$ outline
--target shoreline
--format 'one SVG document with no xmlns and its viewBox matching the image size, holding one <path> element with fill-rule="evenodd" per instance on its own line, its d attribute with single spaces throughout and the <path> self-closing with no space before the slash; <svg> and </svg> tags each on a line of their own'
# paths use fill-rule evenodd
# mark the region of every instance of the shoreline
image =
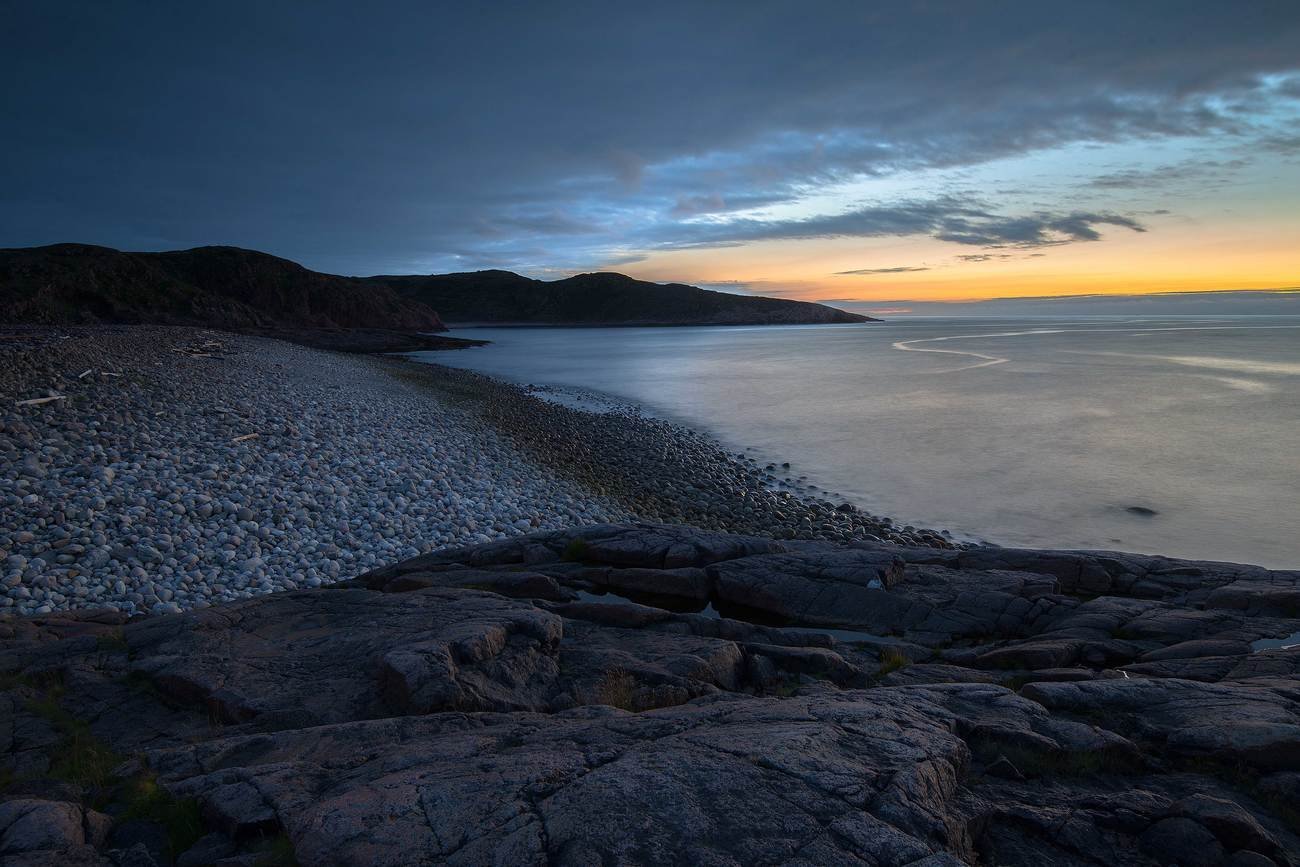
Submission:
<svg viewBox="0 0 1300 867">
<path fill-rule="evenodd" d="M 325 586 L 402 559 L 536 532 L 636 520 L 782 540 L 882 543 L 944 550 L 993 545 L 875 515 L 779 476 L 747 452 L 731 452 L 716 437 L 605 394 L 603 407 L 574 407 L 546 396 L 557 387 L 516 384 L 477 372 L 406 358 L 331 353 L 264 338 L 183 327 L 100 326 L 14 330 L 0 340 L 5 372 L 0 379 L 0 506 L 0 613 L 41 614 L 70 609 L 107 608 L 130 613 L 172 613 L 272 592 Z"/>
<path fill-rule="evenodd" d="M 13 719 L 0 767 L 5 852 L 36 855 L 30 863 L 265 863 L 269 851 L 301 864 L 510 863 L 612 862 L 644 846 L 646 826 L 664 832 L 655 863 L 716 861 L 776 829 L 735 863 L 817 848 L 815 863 L 1055 863 L 1062 860 L 1127 861 L 1268 865 L 1296 863 L 1298 835 L 1300 572 L 1120 553 L 965 546 L 815 500 L 761 488 L 765 472 L 697 431 L 626 408 L 596 415 L 569 408 L 481 374 L 401 359 L 327 353 L 273 341 L 191 329 L 104 329 L 1 341 L 0 500 L 8 523 L 14 495 L 39 533 L 0 527 L 5 573 L 0 620 L 0 705 Z M 761 532 L 702 530 L 689 520 Z"/>
<path fill-rule="evenodd" d="M 706 328 L 719 327 L 732 328 L 822 326 L 858 326 L 884 323 L 889 320 L 867 317 L 864 321 L 848 322 L 781 322 L 759 321 L 708 322 L 702 321 L 679 322 L 559 322 L 517 321 L 491 321 L 445 322 L 448 331 L 503 328 L 512 329 L 585 329 L 626 328 Z"/>
<path fill-rule="evenodd" d="M 0 611 L 34 615 L 75 608 L 110 608 L 132 613 L 170 613 L 270 592 L 321 586 L 405 557 L 532 532 L 639 518 L 784 539 L 863 540 L 954 547 L 945 536 L 789 490 L 771 490 L 753 459 L 727 453 L 714 438 L 677 424 L 628 412 L 592 414 L 548 402 L 513 384 L 471 372 L 404 359 L 325 352 L 267 338 L 176 325 L 5 329 L 0 380 L 4 449 L 0 454 L 0 565 Z"/>
<path fill-rule="evenodd" d="M 987 535 L 948 524 L 934 523 L 922 517 L 909 518 L 901 516 L 871 496 L 845 494 L 825 484 L 817 484 L 807 475 L 794 475 L 802 468 L 796 455 L 788 459 L 777 452 L 742 444 L 741 440 L 728 440 L 706 423 L 682 418 L 667 410 L 615 393 L 587 387 L 512 379 L 497 373 L 485 373 L 473 369 L 440 364 L 436 356 L 421 360 L 422 351 L 399 356 L 423 364 L 477 374 L 501 384 L 517 388 L 527 395 L 583 412 L 593 413 L 620 412 L 658 421 L 695 434 L 709 441 L 723 454 L 743 460 L 763 476 L 768 490 L 775 492 L 788 491 L 797 496 L 835 504 L 847 503 L 866 515 L 887 516 L 894 525 L 906 529 L 909 525 L 940 534 L 946 541 L 975 546 L 1004 547 L 1010 546 Z M 1068 546 L 1035 545 L 1030 544 L 1009 547 L 1035 547 L 1070 550 Z M 827 482 L 823 475 L 818 481 Z"/>
<path fill-rule="evenodd" d="M 886 542 L 947 548 L 958 547 L 945 531 L 900 524 L 890 517 L 875 515 L 846 502 L 823 498 L 795 480 L 784 484 L 749 454 L 731 451 L 709 432 L 642 411 L 638 404 L 588 390 L 519 384 L 469 370 L 404 359 L 429 371 L 429 383 L 435 390 L 468 391 L 479 415 L 552 470 L 600 492 L 610 492 L 640 519 L 780 539 Z M 545 397 L 547 390 L 582 394 L 605 405 L 601 410 L 573 406 Z"/>
<path fill-rule="evenodd" d="M 1122 551 L 1293 568 L 1300 558 L 1285 517 L 1296 500 L 1285 436 L 1297 378 L 1286 375 L 1293 353 L 1284 331 L 1210 331 L 1216 358 L 1194 359 L 1202 334 L 1145 334 L 1143 322 L 1102 329 L 1100 349 L 1121 351 L 1142 342 L 1148 357 L 1088 355 L 1091 326 L 1064 321 L 1046 337 L 1036 336 L 1037 326 L 981 328 L 954 320 L 909 335 L 900 323 L 875 332 L 801 328 L 757 330 L 729 336 L 720 329 L 694 329 L 677 337 L 644 332 L 632 341 L 611 330 L 589 336 L 580 331 L 478 333 L 497 342 L 482 352 L 452 356 L 415 353 L 428 361 L 481 372 L 517 383 L 561 383 L 643 403 L 656 415 L 710 432 L 731 451 L 794 464 L 790 472 L 867 510 L 920 526 L 947 528 L 957 537 L 1018 547 Z M 947 374 L 949 356 L 903 355 L 890 346 L 905 337 L 959 337 L 958 343 L 917 343 L 980 349 L 981 342 L 962 343 L 987 331 L 1025 332 L 988 345 L 995 355 L 1014 359 L 994 370 Z M 1230 357 L 1260 366 L 1249 378 L 1220 376 L 1210 368 Z M 1216 446 L 1227 435 L 1244 446 L 1224 452 Z M 1286 364 L 1272 373 L 1269 360 Z M 1117 376 L 1114 383 L 1090 375 Z"/>
</svg>

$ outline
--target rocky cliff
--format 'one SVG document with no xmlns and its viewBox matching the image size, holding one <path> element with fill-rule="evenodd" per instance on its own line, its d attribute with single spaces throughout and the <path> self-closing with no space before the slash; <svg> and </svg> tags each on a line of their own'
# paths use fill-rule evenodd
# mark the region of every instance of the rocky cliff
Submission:
<svg viewBox="0 0 1300 867">
<path fill-rule="evenodd" d="M 944 550 L 871 543 L 785 541 L 639 523 L 557 531 L 428 555 L 367 574 L 345 587 L 272 594 L 184 614 L 129 620 L 114 611 L 0 621 L 0 857 L 25 864 L 297 863 L 307 865 L 508 864 L 1217 865 L 1264 867 L 1300 861 L 1300 699 L 1295 688 L 1300 652 L 1273 640 L 1299 631 L 1300 573 L 1123 554 L 999 549 Z"/>
<path fill-rule="evenodd" d="M 531 279 L 508 271 L 494 270 L 429 276 L 389 276 L 369 278 L 372 282 L 393 288 L 438 310 L 448 323 L 653 326 L 678 325 L 791 324 L 851 323 L 873 321 L 868 317 L 809 302 L 717 292 L 683 284 L 660 284 L 637 280 L 619 273 L 589 273 L 551 282 Z"/>
</svg>

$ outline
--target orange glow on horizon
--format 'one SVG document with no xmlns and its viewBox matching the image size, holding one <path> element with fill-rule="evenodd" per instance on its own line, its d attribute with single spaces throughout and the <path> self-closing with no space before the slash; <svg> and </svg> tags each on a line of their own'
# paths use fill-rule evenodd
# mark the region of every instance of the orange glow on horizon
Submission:
<svg viewBox="0 0 1300 867">
<path fill-rule="evenodd" d="M 803 300 L 838 302 L 974 301 L 990 299 L 1087 295 L 1131 295 L 1234 290 L 1268 290 L 1300 287 L 1300 219 L 1214 226 L 1172 223 L 1144 233 L 1110 232 L 1102 240 L 1024 250 L 965 247 L 924 238 L 832 239 L 757 242 L 738 247 L 655 252 L 624 270 L 637 278 L 662 282 L 721 284 L 735 283 L 753 293 Z M 845 274 L 840 272 L 878 269 L 887 273 Z M 974 256 L 989 257 L 982 262 L 961 258 Z"/>
</svg>

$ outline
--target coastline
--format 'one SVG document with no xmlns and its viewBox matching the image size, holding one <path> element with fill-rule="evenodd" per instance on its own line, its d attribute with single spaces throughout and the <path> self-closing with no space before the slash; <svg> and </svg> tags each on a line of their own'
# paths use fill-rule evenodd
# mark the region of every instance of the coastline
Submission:
<svg viewBox="0 0 1300 867">
<path fill-rule="evenodd" d="M 1293 690 L 1300 661 L 1300 572 L 1120 553 L 966 546 L 793 492 L 768 490 L 766 471 L 696 431 L 622 407 L 593 415 L 479 374 L 402 359 L 343 355 L 210 330 L 139 328 L 49 331 L 0 341 L 4 369 L 0 504 L 35 530 L 3 527 L 5 605 L 0 611 L 0 708 L 12 722 L 0 760 L 0 849 L 63 864 L 269 863 L 340 864 L 614 862 L 643 846 L 648 826 L 662 839 L 643 862 L 794 863 L 960 864 L 1111 863 L 1291 864 L 1300 850 L 1300 705 Z"/>
<path fill-rule="evenodd" d="M 994 534 L 969 531 L 955 524 L 929 520 L 924 516 L 901 515 L 882 502 L 886 497 L 845 494 L 833 487 L 837 480 L 823 470 L 816 476 L 796 475 L 807 468 L 798 456 L 776 448 L 766 449 L 747 444 L 743 438 L 727 437 L 702 420 L 684 418 L 670 410 L 613 392 L 579 386 L 514 378 L 498 372 L 488 373 L 473 368 L 442 364 L 443 353 L 433 355 L 418 351 L 400 355 L 420 363 L 452 371 L 473 373 L 547 402 L 589 413 L 616 413 L 659 422 L 702 439 L 724 458 L 743 462 L 747 469 L 758 473 L 762 485 L 772 492 L 788 492 L 798 499 L 810 499 L 840 507 L 851 506 L 862 514 L 901 530 L 937 534 L 945 541 L 963 545 L 1004 547 Z M 1069 548 L 1064 546 L 1026 544 L 1017 547 Z"/>
<path fill-rule="evenodd" d="M 458 332 L 491 338 L 495 345 L 475 353 L 414 356 L 522 384 L 541 383 L 586 388 L 646 407 L 651 413 L 710 433 L 728 450 L 793 465 L 788 473 L 867 510 L 905 523 L 949 529 L 956 538 L 1016 547 L 1129 551 L 1191 559 L 1254 563 L 1282 570 L 1300 564 L 1300 552 L 1286 518 L 1297 507 L 1296 467 L 1286 446 L 1292 439 L 1300 380 L 1288 373 L 1297 361 L 1289 332 L 1225 323 L 1125 323 L 1099 326 L 1063 320 L 1053 327 L 1005 320 L 984 328 L 951 317 L 938 323 L 889 322 L 872 329 L 837 329 L 818 326 L 760 329 L 691 329 L 675 333 L 557 330 Z M 895 351 L 892 342 L 957 336 L 958 342 L 916 345 L 976 348 L 1012 360 L 988 371 L 949 372 L 968 359 Z M 1003 339 L 980 343 L 986 332 L 1017 332 Z M 1215 369 L 1215 365 L 1243 365 L 1236 377 Z M 1247 362 L 1258 362 L 1259 373 L 1244 373 Z"/>
<path fill-rule="evenodd" d="M 640 328 L 699 328 L 720 327 L 724 328 L 781 327 L 805 325 L 830 326 L 857 326 L 881 323 L 887 321 L 867 316 L 863 321 L 849 322 L 820 322 L 816 321 L 800 322 L 728 321 L 698 321 L 676 322 L 651 321 L 608 322 L 558 321 L 553 322 L 523 321 L 467 321 L 446 323 L 448 331 L 503 328 L 510 329 L 540 329 L 563 328 L 567 329 Z"/>
<path fill-rule="evenodd" d="M 2 610 L 26 615 L 75 608 L 110 608 L 132 613 L 169 613 L 274 591 L 321 586 L 388 562 L 450 546 L 485 542 L 533 531 L 638 518 L 783 539 L 864 540 L 953 547 L 947 537 L 794 490 L 773 490 L 773 479 L 749 456 L 728 453 L 708 435 L 629 410 L 596 414 L 548 402 L 513 384 L 471 372 L 402 359 L 331 353 L 258 337 L 186 327 L 99 326 L 12 330 L 0 341 L 5 451 L 0 456 Z"/>
</svg>

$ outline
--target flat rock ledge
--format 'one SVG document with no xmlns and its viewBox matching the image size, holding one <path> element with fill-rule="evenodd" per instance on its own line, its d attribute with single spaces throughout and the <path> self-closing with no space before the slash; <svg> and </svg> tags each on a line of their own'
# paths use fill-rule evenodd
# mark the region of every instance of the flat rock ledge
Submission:
<svg viewBox="0 0 1300 867">
<path fill-rule="evenodd" d="M 1027 865 L 1285 865 L 1300 862 L 1300 650 L 1271 646 L 1300 630 L 1300 573 L 1123 554 L 982 548 L 951 550 L 857 543 L 779 541 L 646 523 L 542 533 L 424 556 L 368 573 L 345 586 L 270 594 L 183 614 L 130 618 L 119 612 L 74 612 L 0 620 L 0 856 L 2 864 L 227 865 L 546 864 Z"/>
</svg>

